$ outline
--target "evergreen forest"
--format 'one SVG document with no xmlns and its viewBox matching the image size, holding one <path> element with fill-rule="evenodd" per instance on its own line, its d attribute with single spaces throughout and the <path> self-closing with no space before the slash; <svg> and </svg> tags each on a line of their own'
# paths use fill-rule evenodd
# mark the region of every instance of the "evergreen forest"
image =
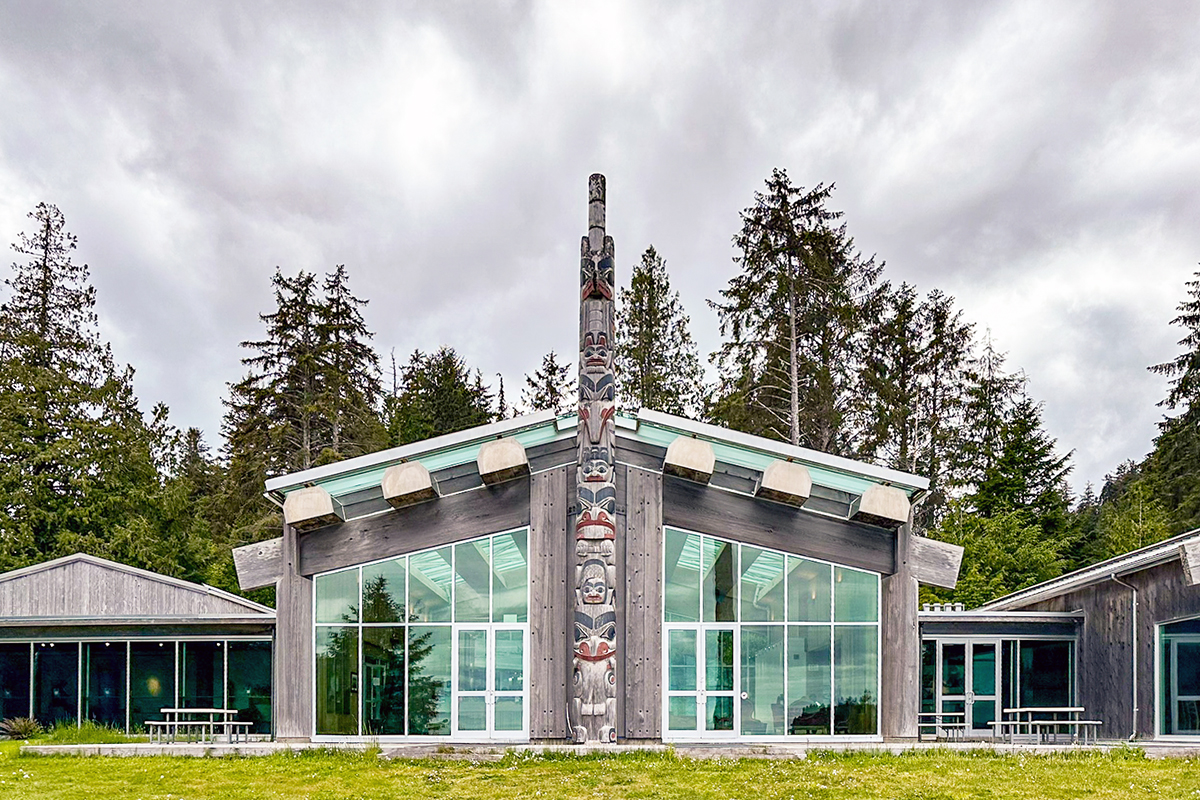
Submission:
<svg viewBox="0 0 1200 800">
<path fill-rule="evenodd" d="M 829 183 L 804 188 L 777 168 L 730 227 L 736 256 L 728 283 L 709 303 L 722 337 L 706 371 L 665 255 L 648 245 L 618 294 L 616 364 L 621 408 L 646 407 L 926 476 L 932 491 L 913 511 L 919 532 L 966 548 L 957 590 L 923 590 L 923 599 L 963 602 L 969 606 L 1200 526 L 1200 271 L 1181 288 L 1177 316 L 1164 322 L 1179 334 L 1178 354 L 1147 369 L 1169 380 L 1158 431 L 1146 457 L 1116 465 L 1101 486 L 1071 492 L 1071 454 L 1049 434 L 1022 372 L 942 290 L 889 281 L 883 262 L 859 252 Z M 145 405 L 133 393 L 133 367 L 118 363 L 100 331 L 89 267 L 75 260 L 76 240 L 56 206 L 41 203 L 11 246 L 15 255 L 0 297 L 0 572 L 80 551 L 237 592 L 231 548 L 278 535 L 281 514 L 262 494 L 265 479 L 541 409 L 565 413 L 574 407 L 575 354 L 545 353 L 511 399 L 500 376 L 467 363 L 450 343 L 427 343 L 404 358 L 378 349 L 345 264 L 321 274 L 275 269 L 272 307 L 260 313 L 261 337 L 241 343 L 241 375 L 229 375 L 220 431 L 178 429 L 164 404 Z M 248 594 L 272 604 L 270 589 Z"/>
</svg>

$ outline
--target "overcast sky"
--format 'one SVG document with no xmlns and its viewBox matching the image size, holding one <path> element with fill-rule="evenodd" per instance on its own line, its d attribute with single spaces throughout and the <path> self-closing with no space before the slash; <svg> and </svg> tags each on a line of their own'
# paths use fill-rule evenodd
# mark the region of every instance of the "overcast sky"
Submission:
<svg viewBox="0 0 1200 800">
<path fill-rule="evenodd" d="M 1175 356 L 1180 332 L 1168 324 L 1200 257 L 1200 10 L 1194 3 L 677 3 L 173 3 L 58 3 L 0 2 L 0 241 L 13 242 L 39 200 L 60 206 L 98 289 L 102 333 L 134 368 L 143 408 L 165 400 L 177 426 L 200 426 L 215 447 L 227 382 L 241 377 L 239 341 L 259 336 L 273 269 L 320 271 L 345 262 L 384 357 L 450 343 L 487 376 L 503 373 L 510 395 L 547 350 L 574 353 L 577 333 L 577 246 L 585 231 L 587 175 L 607 174 L 609 231 L 616 239 L 619 283 L 650 243 L 665 257 L 704 354 L 718 347 L 716 318 L 706 305 L 735 273 L 730 242 L 743 210 L 775 166 L 801 184 L 836 182 L 834 198 L 860 248 L 887 261 L 886 278 L 944 290 L 1024 372 L 1063 451 L 1074 449 L 1076 488 L 1149 451 L 1166 385 L 1144 368 Z"/>
</svg>

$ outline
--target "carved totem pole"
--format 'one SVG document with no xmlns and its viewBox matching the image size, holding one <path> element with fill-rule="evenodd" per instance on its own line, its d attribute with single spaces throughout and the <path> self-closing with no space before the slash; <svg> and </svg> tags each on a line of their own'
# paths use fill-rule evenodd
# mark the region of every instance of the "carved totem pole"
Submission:
<svg viewBox="0 0 1200 800">
<path fill-rule="evenodd" d="M 614 332 L 614 250 L 612 238 L 605 235 L 605 176 L 595 173 L 589 177 L 589 234 L 582 239 L 580 273 L 581 284 L 577 493 L 574 652 L 571 720 L 576 741 L 616 742 L 616 684 L 617 653 L 615 603 L 616 576 L 615 557 L 616 492 L 613 478 L 615 391 L 612 344 Z"/>
</svg>

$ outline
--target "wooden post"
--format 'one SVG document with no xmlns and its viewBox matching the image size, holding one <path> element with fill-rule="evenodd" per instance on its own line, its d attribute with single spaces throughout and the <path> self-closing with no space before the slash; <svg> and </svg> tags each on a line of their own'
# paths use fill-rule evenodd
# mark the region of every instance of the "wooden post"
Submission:
<svg viewBox="0 0 1200 800">
<path fill-rule="evenodd" d="M 300 559 L 298 533 L 292 526 L 285 524 L 282 549 L 282 575 L 276 583 L 277 610 L 273 673 L 273 728 L 277 740 L 308 740 L 312 736 L 313 682 L 313 661 L 312 578 L 299 574 Z"/>
<path fill-rule="evenodd" d="M 576 488 L 578 505 L 575 530 L 574 619 L 571 719 L 574 739 L 578 742 L 616 742 L 617 725 L 617 658 L 616 591 L 618 584 L 615 553 L 616 492 L 614 480 L 615 422 L 615 381 L 612 345 L 614 330 L 614 250 L 612 238 L 605 235 L 605 176 L 594 173 L 589 179 L 588 235 L 582 238 L 580 268 L 580 325 L 578 451 Z"/>
<path fill-rule="evenodd" d="M 899 527 L 896 538 L 896 572 L 883 578 L 881 620 L 882 632 L 881 717 L 881 734 L 887 739 L 915 739 L 918 735 L 918 713 L 920 709 L 920 640 L 918 624 L 918 584 L 911 562 L 912 515 L 907 523 Z"/>
</svg>

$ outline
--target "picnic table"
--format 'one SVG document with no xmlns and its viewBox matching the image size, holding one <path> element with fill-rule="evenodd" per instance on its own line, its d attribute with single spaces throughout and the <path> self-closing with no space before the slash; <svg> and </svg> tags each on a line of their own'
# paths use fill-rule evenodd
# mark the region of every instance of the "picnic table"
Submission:
<svg viewBox="0 0 1200 800">
<path fill-rule="evenodd" d="M 932 727 L 934 731 L 934 738 L 961 739 L 965 737 L 966 723 L 965 712 L 918 712 L 918 719 L 919 730 Z"/>
<path fill-rule="evenodd" d="M 145 723 L 150 733 L 150 741 L 176 742 L 182 737 L 191 742 L 194 736 L 200 741 L 215 741 L 219 730 L 228 742 L 247 741 L 252 722 L 236 721 L 239 709 L 211 708 L 161 708 L 164 720 L 152 720 Z"/>
<path fill-rule="evenodd" d="M 1101 721 L 1082 719 L 1087 710 L 1081 706 L 1070 706 L 1054 707 L 1039 707 L 1003 708 L 1003 719 L 989 722 L 993 730 L 993 737 L 997 736 L 1009 742 L 1016 742 L 1021 736 L 1036 743 L 1058 741 L 1059 734 L 1070 735 L 1072 743 L 1094 743 Z"/>
</svg>

